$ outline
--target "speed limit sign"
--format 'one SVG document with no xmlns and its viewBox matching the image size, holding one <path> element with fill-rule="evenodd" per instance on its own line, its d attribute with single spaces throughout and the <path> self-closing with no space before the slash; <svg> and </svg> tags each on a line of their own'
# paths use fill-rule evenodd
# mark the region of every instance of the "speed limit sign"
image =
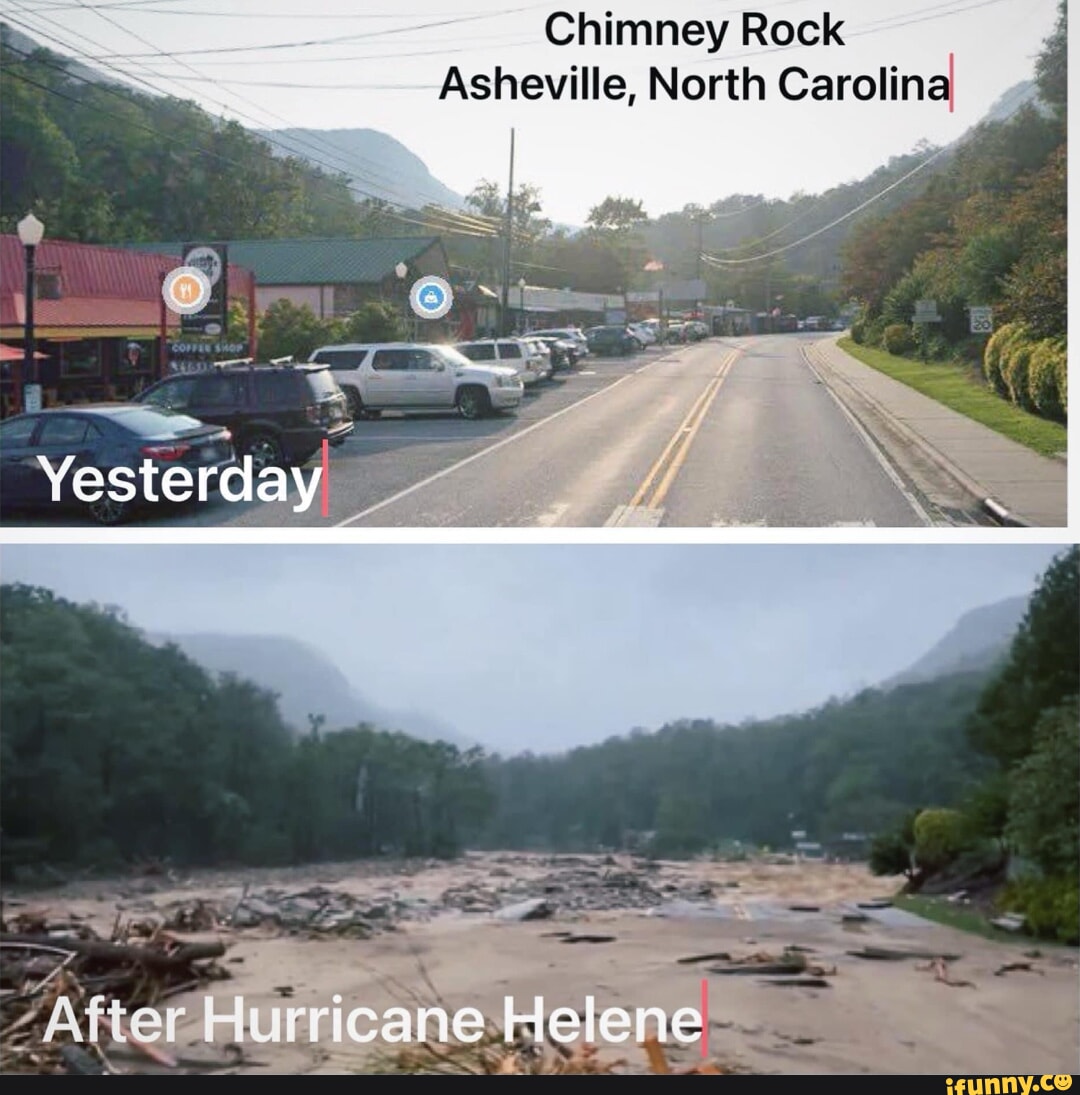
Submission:
<svg viewBox="0 0 1080 1095">
<path fill-rule="evenodd" d="M 992 308 L 980 306 L 969 308 L 970 324 L 970 334 L 989 334 L 993 332 Z"/>
</svg>

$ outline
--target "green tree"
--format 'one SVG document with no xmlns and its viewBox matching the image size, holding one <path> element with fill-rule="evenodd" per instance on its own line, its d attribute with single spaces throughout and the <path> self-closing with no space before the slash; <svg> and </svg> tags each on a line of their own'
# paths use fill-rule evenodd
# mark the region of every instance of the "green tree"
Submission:
<svg viewBox="0 0 1080 1095">
<path fill-rule="evenodd" d="M 1046 572 L 1033 596 L 1024 620 L 1012 644 L 1008 662 L 982 695 L 970 727 L 970 738 L 975 747 L 1006 769 L 1032 753 L 1036 726 L 1044 711 L 1058 706 L 1080 692 L 1080 547 L 1073 546 L 1062 552 Z"/>
</svg>

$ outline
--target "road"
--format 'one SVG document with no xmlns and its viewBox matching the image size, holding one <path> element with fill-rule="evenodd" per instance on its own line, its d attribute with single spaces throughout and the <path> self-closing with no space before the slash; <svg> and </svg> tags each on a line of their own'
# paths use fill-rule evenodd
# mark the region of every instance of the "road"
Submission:
<svg viewBox="0 0 1080 1095">
<path fill-rule="evenodd" d="M 469 422 L 454 414 L 398 416 L 359 422 L 351 439 L 331 452 L 327 517 L 322 514 L 319 496 L 306 512 L 297 512 L 296 498 L 272 502 L 211 502 L 156 513 L 133 523 L 147 527 L 531 528 L 544 527 L 910 527 L 955 523 L 930 506 L 918 487 L 829 390 L 805 356 L 806 346 L 821 335 L 785 335 L 725 339 L 650 351 L 630 359 L 595 359 L 528 394 L 518 413 Z M 81 518 L 18 514 L 5 524 L 82 524 Z"/>
</svg>

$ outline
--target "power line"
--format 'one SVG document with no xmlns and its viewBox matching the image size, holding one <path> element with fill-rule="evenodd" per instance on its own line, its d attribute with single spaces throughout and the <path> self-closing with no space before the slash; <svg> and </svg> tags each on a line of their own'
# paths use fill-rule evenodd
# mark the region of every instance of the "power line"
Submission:
<svg viewBox="0 0 1080 1095">
<path fill-rule="evenodd" d="M 398 28 L 295 42 L 281 42 L 254 46 L 218 47 L 173 52 L 172 57 L 279 50 L 356 41 L 407 33 L 412 31 L 438 28 L 525 12 L 548 6 L 546 0 L 542 2 L 503 10 L 498 12 L 459 17 Z M 135 60 L 159 55 L 155 53 L 108 54 L 102 55 L 113 60 Z"/>
<path fill-rule="evenodd" d="M 290 148 L 278 140 L 261 133 L 258 138 L 269 144 L 276 146 L 289 155 L 294 156 L 299 155 L 307 159 L 313 164 L 325 169 L 333 176 L 355 173 L 362 179 L 366 178 L 362 171 L 354 171 L 352 165 L 342 159 L 338 159 L 339 166 L 325 162 L 313 156 L 305 156 L 294 147 Z M 408 201 L 395 201 L 383 197 L 358 185 L 349 178 L 348 185 L 350 190 L 367 198 L 393 205 L 397 205 L 406 210 L 410 208 Z M 157 95 L 166 95 L 169 94 L 137 74 L 126 72 L 107 62 L 99 62 L 103 66 L 119 73 L 126 78 L 136 81 L 144 86 Z M 480 230 L 485 234 L 498 235 L 490 225 L 480 223 L 477 219 L 463 215 L 451 214 L 447 211 L 447 220 L 458 216 L 458 223 L 463 226 L 467 225 L 471 229 Z M 73 49 L 84 56 L 88 56 L 85 52 L 55 36 L 13 18 L 12 21 L 38 34 L 52 42 L 56 42 L 67 49 Z M 394 188 L 384 186 L 376 181 L 367 179 L 372 184 L 385 192 L 395 193 Z M 37 16 L 37 18 L 43 19 L 51 23 L 56 22 L 47 16 Z M 330 149 L 331 154 L 335 157 L 340 157 L 337 149 Z M 317 151 L 323 151 L 324 156 L 326 152 L 308 143 L 308 147 L 313 148 Z M 254 120 L 240 111 L 235 111 L 238 115 Z M 228 105 L 223 103 L 214 104 L 228 109 Z M 23 53 L 10 45 L 6 48 L 12 48 L 16 53 Z M 402 199 L 407 197 L 398 190 L 397 192 Z M 61 68 L 69 77 L 74 75 Z M 266 112 L 271 118 L 277 118 L 272 113 Z M 83 79 L 83 83 L 95 83 L 92 81 Z M 438 207 L 437 201 L 428 204 Z M 96 44 L 93 39 L 86 38 L 92 44 Z M 297 140 L 302 145 L 308 142 Z M 409 223 L 420 224 L 422 223 L 413 221 Z M 214 83 L 210 80 L 205 82 Z M 285 119 L 276 119 L 282 121 Z"/>
<path fill-rule="evenodd" d="M 790 244 L 759 255 L 741 259 L 720 259 L 715 256 L 703 253 L 701 259 L 709 265 L 716 267 L 728 267 L 745 265 L 773 257 L 791 250 L 835 227 L 860 212 L 916 175 L 942 156 L 959 146 L 970 136 L 967 134 L 934 152 L 925 160 L 903 176 L 851 210 L 819 229 Z M 1006 114 L 1002 121 L 1007 121 L 1022 109 L 1024 104 L 1020 103 Z"/>
<path fill-rule="evenodd" d="M 173 137 L 156 127 L 99 107 L 97 113 L 114 119 L 128 126 L 148 133 L 167 144 L 179 147 L 205 156 L 222 164 L 242 170 L 246 169 L 244 164 L 195 142 Z M 6 67 L 3 75 L 80 106 L 86 107 L 85 101 Z M 56 65 L 49 65 L 70 80 L 76 80 L 117 97 L 130 106 L 130 97 L 117 89 L 69 72 Z M 430 232 L 435 226 L 430 222 L 407 217 L 395 211 L 389 211 L 388 215 L 395 221 L 421 227 Z M 453 229 L 446 234 L 491 238 L 498 233 L 469 232 Z M 5 48 L 27 59 L 32 56 L 5 43 Z M 355 202 L 350 199 L 343 199 L 349 201 L 349 209 L 356 210 Z M 35 64 L 45 63 L 38 59 L 34 59 Z"/>
</svg>

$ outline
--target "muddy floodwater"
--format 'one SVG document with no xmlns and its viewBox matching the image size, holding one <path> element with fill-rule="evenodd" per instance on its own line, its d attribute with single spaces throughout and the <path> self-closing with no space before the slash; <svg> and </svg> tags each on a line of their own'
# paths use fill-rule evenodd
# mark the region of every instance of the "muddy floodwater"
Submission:
<svg viewBox="0 0 1080 1095">
<path fill-rule="evenodd" d="M 541 996 L 544 1007 L 672 1014 L 707 1007 L 705 1038 L 665 1047 L 676 1066 L 708 1059 L 731 1071 L 789 1074 L 1076 1074 L 1080 1057 L 1080 980 L 1076 951 L 1010 937 L 992 941 L 917 918 L 888 903 L 900 880 L 873 878 L 862 865 L 772 860 L 745 862 L 649 862 L 627 856 L 484 853 L 449 863 L 351 863 L 297 869 L 164 873 L 120 880 L 71 882 L 47 889 L 4 888 L 4 920 L 80 926 L 108 939 L 119 921 L 160 927 L 179 941 L 224 943 L 219 978 L 167 999 L 176 1028 L 167 1050 L 179 1070 L 267 1074 L 363 1073 L 386 1044 L 375 1022 L 373 1043 L 335 1035 L 334 1019 L 356 1008 L 379 1017 L 394 1007 L 476 1013 L 502 1023 L 510 1000 L 520 1016 Z M 274 1042 L 255 1041 L 257 1030 L 218 1022 L 208 1043 L 205 1016 L 231 1013 L 241 1002 L 263 1019 L 294 1019 Z M 595 1036 L 601 1052 L 645 1070 L 637 1045 Z M 111 1044 L 108 1055 L 147 1072 L 166 1067 L 124 1045 Z"/>
</svg>

